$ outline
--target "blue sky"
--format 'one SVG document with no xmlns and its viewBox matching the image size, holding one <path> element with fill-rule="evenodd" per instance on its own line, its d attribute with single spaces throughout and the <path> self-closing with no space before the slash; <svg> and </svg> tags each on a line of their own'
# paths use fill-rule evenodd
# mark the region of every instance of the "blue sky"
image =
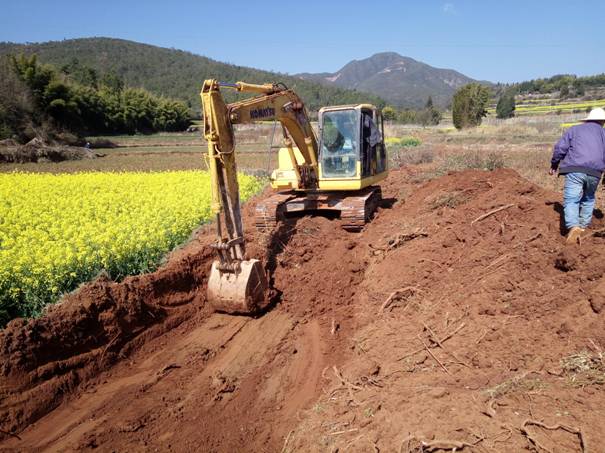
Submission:
<svg viewBox="0 0 605 453">
<path fill-rule="evenodd" d="M 381 51 L 394 51 L 438 67 L 453 68 L 475 79 L 509 82 L 564 73 L 587 75 L 605 72 L 605 1 L 515 1 L 453 1 L 306 0 L 294 2 L 269 0 L 255 1 L 142 1 L 0 0 L 0 41 L 33 42 L 95 36 L 115 37 L 186 50 L 221 61 L 288 73 L 307 72 L 334 72 L 352 59 L 361 59 Z"/>
</svg>

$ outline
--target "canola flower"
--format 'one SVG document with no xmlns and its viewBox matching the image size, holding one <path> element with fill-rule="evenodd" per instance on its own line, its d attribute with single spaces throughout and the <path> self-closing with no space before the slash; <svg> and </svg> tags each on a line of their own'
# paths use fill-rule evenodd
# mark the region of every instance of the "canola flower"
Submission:
<svg viewBox="0 0 605 453">
<path fill-rule="evenodd" d="M 16 316 L 38 316 L 47 304 L 57 301 L 62 295 L 75 289 L 80 284 L 90 280 L 104 270 L 113 278 L 151 271 L 155 268 L 166 253 L 189 238 L 192 231 L 210 217 L 210 175 L 205 171 L 176 171 L 155 173 L 107 173 L 97 172 L 59 175 L 26 173 L 0 174 L 0 327 Z M 243 201 L 261 189 L 263 183 L 251 176 L 240 175 L 240 193 Z"/>
</svg>

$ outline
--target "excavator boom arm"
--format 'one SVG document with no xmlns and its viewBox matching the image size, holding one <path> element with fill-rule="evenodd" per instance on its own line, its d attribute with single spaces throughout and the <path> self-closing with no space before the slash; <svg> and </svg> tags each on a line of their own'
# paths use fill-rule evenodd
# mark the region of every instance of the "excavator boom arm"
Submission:
<svg viewBox="0 0 605 453">
<path fill-rule="evenodd" d="M 259 260 L 245 261 L 245 247 L 235 159 L 235 141 L 233 125 L 275 120 L 281 123 L 285 142 L 297 178 L 298 188 L 312 189 L 317 188 L 318 165 L 317 161 L 318 147 L 316 138 L 303 103 L 297 94 L 283 86 L 270 84 L 256 85 L 239 82 L 235 84 L 222 84 L 214 80 L 205 80 L 201 93 L 204 120 L 204 135 L 207 141 L 212 190 L 212 209 L 216 216 L 218 238 L 214 245 L 218 259 L 213 265 L 208 285 L 208 298 L 215 309 L 235 313 L 250 313 L 266 305 L 266 276 Z M 220 91 L 221 86 L 259 94 L 255 97 L 227 105 Z M 297 146 L 305 162 L 298 164 L 292 144 Z M 223 213 L 225 228 L 223 232 L 220 212 Z"/>
</svg>

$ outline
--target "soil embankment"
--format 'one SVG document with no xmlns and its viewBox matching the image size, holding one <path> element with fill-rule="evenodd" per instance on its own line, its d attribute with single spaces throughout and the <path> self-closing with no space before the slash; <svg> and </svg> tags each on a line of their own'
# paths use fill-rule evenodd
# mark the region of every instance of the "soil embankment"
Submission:
<svg viewBox="0 0 605 453">
<path fill-rule="evenodd" d="M 13 322 L 0 335 L 0 447 L 8 450 L 193 451 L 411 451 L 423 444 L 426 451 L 518 451 L 527 447 L 581 452 L 581 441 L 593 452 L 603 441 L 603 369 L 605 281 L 605 238 L 589 234 L 580 245 L 564 246 L 560 230 L 559 195 L 542 190 L 510 170 L 461 172 L 416 185 L 411 170 L 393 171 L 383 187 L 385 202 L 374 220 L 361 234 L 341 231 L 338 220 L 315 217 L 288 220 L 272 238 L 249 230 L 249 255 L 264 258 L 280 301 L 266 314 L 257 318 L 211 314 L 205 304 L 205 281 L 212 257 L 205 247 L 214 233 L 203 230 L 191 244 L 174 254 L 159 272 L 115 283 L 99 281 L 83 288 L 38 320 Z M 253 201 L 246 206 L 245 223 L 251 228 Z M 602 227 L 603 219 L 597 219 L 593 229 Z"/>
<path fill-rule="evenodd" d="M 10 139 L 0 142 L 0 164 L 5 163 L 25 163 L 34 162 L 38 163 L 49 162 L 60 162 L 68 160 L 96 159 L 105 155 L 94 152 L 82 146 L 73 146 L 56 143 L 49 143 L 37 138 L 35 138 L 26 144 L 20 145 Z"/>
</svg>

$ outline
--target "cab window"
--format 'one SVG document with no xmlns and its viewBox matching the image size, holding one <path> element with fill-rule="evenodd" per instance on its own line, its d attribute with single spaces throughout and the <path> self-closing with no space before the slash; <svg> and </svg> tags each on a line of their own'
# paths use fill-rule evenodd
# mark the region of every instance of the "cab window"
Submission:
<svg viewBox="0 0 605 453">
<path fill-rule="evenodd" d="M 359 130 L 358 113 L 354 110 L 344 110 L 340 111 L 335 111 L 325 112 L 322 117 L 321 150 L 321 160 L 323 177 L 352 177 L 356 175 L 356 164 L 359 158 Z"/>
</svg>

